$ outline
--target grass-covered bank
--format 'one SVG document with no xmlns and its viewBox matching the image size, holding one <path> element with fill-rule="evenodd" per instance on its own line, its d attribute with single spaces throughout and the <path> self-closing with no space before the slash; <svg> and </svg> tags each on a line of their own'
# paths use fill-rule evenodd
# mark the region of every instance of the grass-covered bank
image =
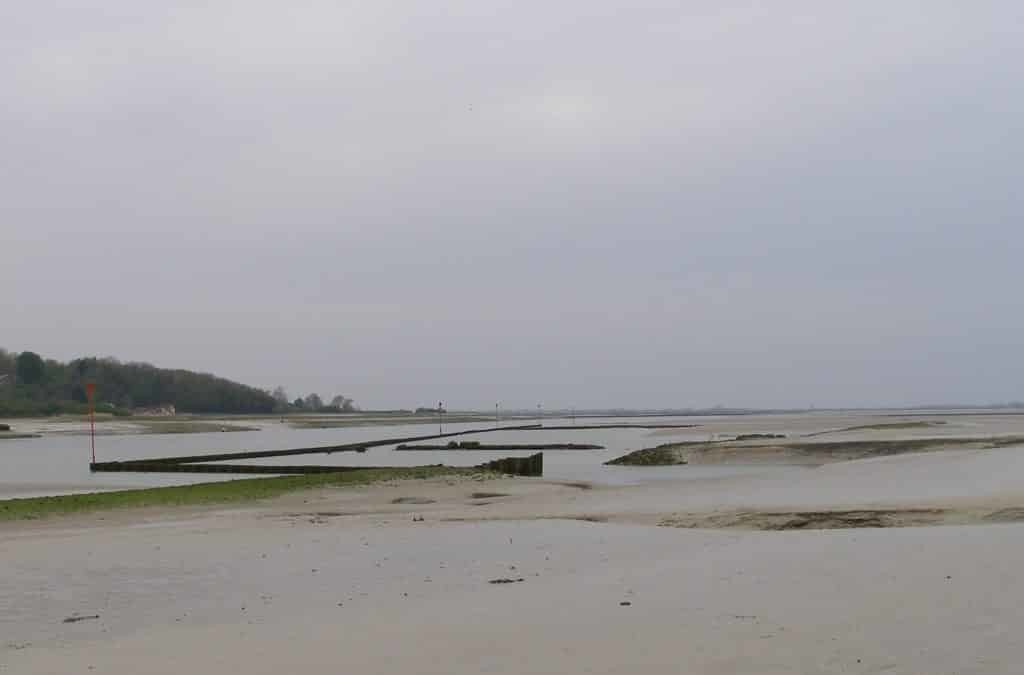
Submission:
<svg viewBox="0 0 1024 675">
<path fill-rule="evenodd" d="M 244 479 L 177 486 L 45 497 L 0 500 L 0 521 L 25 520 L 108 510 L 147 507 L 228 504 L 273 498 L 289 492 L 315 488 L 356 486 L 390 480 L 421 479 L 452 475 L 477 475 L 485 472 L 475 468 L 437 467 L 370 469 L 336 473 Z"/>
</svg>

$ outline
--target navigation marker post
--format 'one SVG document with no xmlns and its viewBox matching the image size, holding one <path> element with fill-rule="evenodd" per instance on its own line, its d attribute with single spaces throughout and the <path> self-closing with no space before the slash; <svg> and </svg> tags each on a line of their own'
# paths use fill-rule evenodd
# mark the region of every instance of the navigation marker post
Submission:
<svg viewBox="0 0 1024 675">
<path fill-rule="evenodd" d="M 89 403 L 90 425 L 91 447 L 92 463 L 96 464 L 95 439 L 94 412 L 94 394 L 96 386 L 95 383 L 85 383 L 85 389 Z"/>
</svg>

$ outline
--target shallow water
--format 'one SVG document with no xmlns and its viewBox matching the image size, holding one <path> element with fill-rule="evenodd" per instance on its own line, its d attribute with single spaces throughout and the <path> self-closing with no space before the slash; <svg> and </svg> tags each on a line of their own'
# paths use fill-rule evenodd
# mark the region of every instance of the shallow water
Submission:
<svg viewBox="0 0 1024 675">
<path fill-rule="evenodd" d="M 55 435 L 39 438 L 4 441 L 0 448 L 0 498 L 23 497 L 225 480 L 235 477 L 205 474 L 91 473 L 89 469 L 89 437 Z M 620 484 L 668 477 L 737 471 L 735 467 L 680 467 L 683 471 L 637 467 L 605 467 L 602 463 L 630 451 L 676 440 L 707 438 L 707 432 L 696 429 L 670 430 L 671 435 L 644 429 L 554 430 L 547 429 L 466 435 L 456 440 L 476 440 L 486 443 L 591 443 L 605 446 L 605 450 L 545 451 L 545 478 Z M 108 461 L 223 452 L 284 449 L 433 434 L 438 429 L 431 425 L 362 426 L 332 429 L 292 429 L 285 424 L 271 423 L 259 431 L 218 433 L 148 435 L 142 434 L 97 436 L 97 461 Z M 301 463 L 358 466 L 413 466 L 435 464 L 471 466 L 502 457 L 530 455 L 533 451 L 395 451 L 393 446 L 384 446 L 360 453 L 315 454 L 253 460 L 249 462 L 268 465 Z M 445 432 L 486 428 L 480 423 L 444 425 Z M 638 423 L 636 419 L 601 418 L 586 423 Z M 571 425 L 571 420 L 547 419 L 546 425 Z M 679 417 L 644 422 L 681 424 Z"/>
<path fill-rule="evenodd" d="M 1024 435 L 1024 415 L 996 414 L 983 412 L 930 414 L 864 411 L 852 413 L 836 412 L 656 418 L 578 418 L 577 424 L 694 424 L 695 428 L 665 429 L 550 429 L 472 434 L 453 439 L 497 443 L 590 443 L 605 446 L 604 450 L 545 451 L 545 479 L 613 484 L 631 484 L 667 480 L 714 478 L 790 471 L 791 467 L 739 466 L 621 467 L 602 464 L 630 451 L 672 442 L 730 437 L 740 433 L 782 433 L 793 439 L 815 434 L 815 440 L 845 440 L 937 436 Z M 89 473 L 89 437 L 55 434 L 33 439 L 0 441 L 0 498 L 22 497 L 129 488 L 174 485 L 233 479 L 233 475 L 201 474 Z M 356 426 L 332 429 L 296 429 L 275 421 L 261 421 L 261 430 L 246 432 L 154 435 L 140 434 L 97 436 L 97 460 L 109 461 L 236 451 L 278 450 L 433 434 L 438 428 L 431 424 L 402 424 L 387 426 Z M 530 455 L 533 451 L 398 451 L 386 446 L 359 453 L 316 454 L 253 460 L 266 465 L 298 463 L 361 466 L 412 466 L 434 464 L 471 466 L 502 457 Z M 871 430 L 859 425 L 896 423 L 908 419 L 940 420 L 939 426 L 885 430 Z M 487 423 L 444 424 L 444 432 L 489 428 Z M 573 426 L 572 419 L 544 418 L 545 426 Z M 531 423 L 525 419 L 505 424 Z"/>
</svg>

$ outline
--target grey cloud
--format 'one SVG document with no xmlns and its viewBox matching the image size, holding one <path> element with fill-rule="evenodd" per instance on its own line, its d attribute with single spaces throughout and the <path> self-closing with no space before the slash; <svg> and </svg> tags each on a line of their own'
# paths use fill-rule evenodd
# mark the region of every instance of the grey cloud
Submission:
<svg viewBox="0 0 1024 675">
<path fill-rule="evenodd" d="M 1013 339 L 1024 327 L 1015 290 L 1024 240 L 1019 193 L 1021 18 L 1016 2 L 907 2 L 331 3 L 214 2 L 175 7 L 123 2 L 81 2 L 72 10 L 22 2 L 0 29 L 0 126 L 3 346 L 66 358 L 91 352 L 210 370 L 258 385 L 353 395 L 364 406 L 416 405 L 443 398 L 453 406 L 532 405 L 539 400 L 550 406 L 855 405 L 1019 399 L 1022 370 Z"/>
</svg>

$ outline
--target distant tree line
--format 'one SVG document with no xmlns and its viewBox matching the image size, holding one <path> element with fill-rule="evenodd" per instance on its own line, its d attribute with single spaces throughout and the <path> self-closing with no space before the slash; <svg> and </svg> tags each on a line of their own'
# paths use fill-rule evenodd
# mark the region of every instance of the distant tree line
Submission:
<svg viewBox="0 0 1024 675">
<path fill-rule="evenodd" d="M 352 398 L 336 394 L 328 404 L 316 393 L 291 401 L 283 387 L 266 391 L 208 374 L 178 369 L 162 369 L 146 363 L 123 363 L 114 358 L 85 357 L 66 363 L 44 358 L 31 351 L 15 353 L 0 349 L 0 416 L 50 415 L 63 413 L 80 414 L 88 411 L 85 383 L 90 382 L 96 385 L 96 410 L 102 412 L 127 415 L 135 408 L 149 408 L 171 404 L 180 413 L 253 414 L 309 412 L 328 413 L 354 412 L 358 410 Z"/>
<path fill-rule="evenodd" d="M 277 400 L 269 392 L 208 374 L 176 369 L 162 369 L 146 363 L 123 363 L 113 358 L 86 357 L 63 363 L 28 351 L 16 354 L 0 349 L 0 415 L 47 415 L 61 413 L 81 413 L 87 410 L 86 382 L 96 384 L 96 410 L 124 414 L 135 408 L 173 404 L 178 412 L 189 413 L 254 414 L 274 412 Z"/>
<path fill-rule="evenodd" d="M 320 395 L 314 392 L 304 397 L 298 397 L 293 400 L 289 400 L 289 395 L 283 387 L 277 386 L 271 394 L 275 402 L 274 411 L 280 413 L 301 412 L 341 413 L 359 411 L 353 400 L 342 395 L 335 395 L 329 404 L 325 404 Z"/>
</svg>

